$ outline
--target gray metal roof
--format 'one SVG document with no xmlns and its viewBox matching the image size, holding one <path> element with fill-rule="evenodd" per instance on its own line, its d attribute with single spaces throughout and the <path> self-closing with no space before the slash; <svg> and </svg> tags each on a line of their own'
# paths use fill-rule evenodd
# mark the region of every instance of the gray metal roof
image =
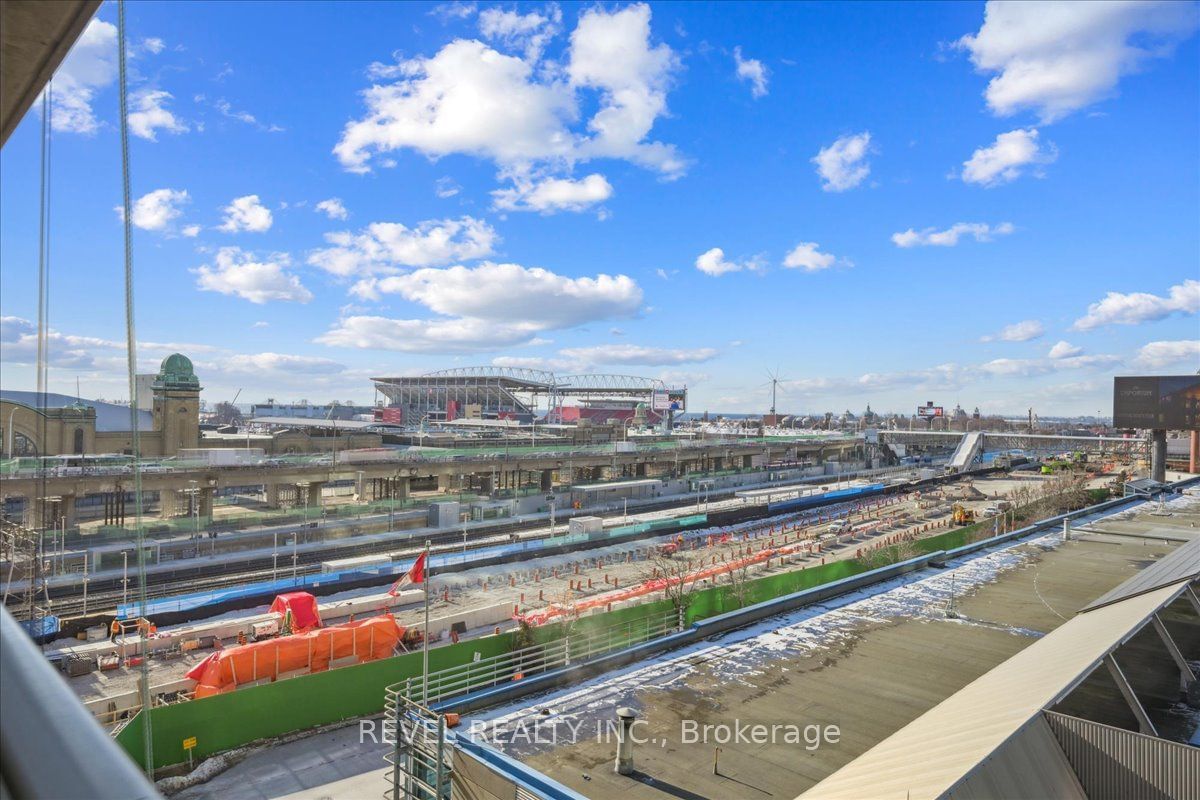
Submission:
<svg viewBox="0 0 1200 800">
<path fill-rule="evenodd" d="M 1186 585 L 1181 581 L 1110 604 L 1090 614 L 1079 614 L 997 666 L 808 790 L 803 800 L 928 800 L 955 796 L 954 788 L 985 789 L 986 781 L 969 781 L 978 769 L 988 770 L 988 762 L 1033 719 L 1076 687 L 1121 643 L 1147 623 L 1152 615 L 1177 598 Z M 1007 776 L 1004 788 L 1015 788 L 1018 792 L 1006 795 L 964 791 L 961 796 L 967 800 L 984 797 L 1013 796 L 1055 797 L 1062 788 L 1060 769 L 1044 759 L 1035 766 L 1042 774 L 1044 790 L 1032 793 L 1020 792 L 1019 776 Z M 1027 757 L 1038 742 L 1030 739 L 997 766 L 1021 769 L 1034 768 Z"/>
<path fill-rule="evenodd" d="M 71 396 L 55 393 L 46 393 L 45 405 L 49 409 L 62 408 L 78 403 L 96 409 L 96 431 L 101 432 L 129 431 L 130 407 L 99 401 L 81 399 Z M 21 404 L 37 409 L 41 407 L 41 402 L 37 391 L 0 389 L 0 399 Z M 142 431 L 153 431 L 153 414 L 148 411 L 137 411 L 138 429 Z"/>
<path fill-rule="evenodd" d="M 1143 570 L 1083 608 L 1080 613 L 1085 613 L 1112 603 L 1149 592 L 1185 579 L 1196 580 L 1200 575 L 1200 538 L 1194 538 L 1174 550 L 1152 565 Z"/>
</svg>

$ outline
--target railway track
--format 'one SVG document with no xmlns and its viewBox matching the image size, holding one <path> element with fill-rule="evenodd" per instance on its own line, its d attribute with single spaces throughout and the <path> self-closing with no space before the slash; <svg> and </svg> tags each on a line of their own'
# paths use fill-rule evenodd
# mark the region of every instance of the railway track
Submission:
<svg viewBox="0 0 1200 800">
<path fill-rule="evenodd" d="M 189 559 L 161 563 L 179 564 L 176 569 L 148 574 L 147 598 L 210 590 L 270 578 L 274 565 L 271 555 L 259 555 L 238 564 L 231 572 L 228 564 L 204 563 L 189 565 Z M 456 529 L 442 532 L 414 535 L 398 532 L 396 538 L 382 541 L 362 542 L 348 537 L 343 545 L 332 544 L 319 550 L 298 553 L 297 574 L 317 573 L 319 563 L 337 559 L 396 552 L 417 552 L 425 539 L 429 539 L 436 552 L 463 550 L 462 532 Z M 545 531 L 549 524 L 544 521 L 499 524 L 467 536 L 467 550 L 509 542 L 511 536 Z M 88 580 L 88 611 L 99 608 L 106 602 L 111 609 L 123 595 L 122 578 L 112 576 Z M 49 596 L 55 608 L 83 612 L 82 583 L 49 588 Z M 685 515 L 693 502 L 674 499 L 638 506 L 637 515 L 674 509 Z M 291 569 L 291 555 L 282 545 L 279 550 L 279 575 Z M 726 494 L 733 496 L 731 491 L 714 494 L 710 508 L 721 507 L 716 498 Z M 134 597 L 135 578 L 129 578 L 129 596 Z"/>
<path fill-rule="evenodd" d="M 216 590 L 287 577 L 292 574 L 302 576 L 319 573 L 321 563 L 332 558 L 328 551 L 313 553 L 298 553 L 293 574 L 291 554 L 282 548 L 276 564 L 270 556 L 253 562 L 265 562 L 265 566 L 239 572 L 180 580 L 176 573 L 150 574 L 146 592 L 147 600 Z M 114 610 L 121 602 L 134 601 L 138 598 L 135 579 L 131 577 L 127 594 L 123 589 L 89 589 L 85 608 L 82 592 L 56 596 L 51 592 L 51 612 L 63 619 Z M 415 543 L 407 547 L 393 542 L 380 542 L 368 547 L 361 544 L 347 549 L 349 555 L 394 554 L 401 558 L 419 555 L 424 545 Z M 464 552 L 461 535 L 455 534 L 452 540 L 446 535 L 437 536 L 441 541 L 431 541 L 431 553 Z M 510 541 L 508 537 L 491 534 L 486 538 L 468 539 L 465 548 L 468 552 Z"/>
<path fill-rule="evenodd" d="M 398 534 L 395 539 L 371 542 L 356 542 L 348 539 L 346 544 L 297 554 L 295 574 L 299 576 L 319 573 L 321 562 L 342 558 L 389 553 L 401 558 L 418 554 L 427 538 L 434 553 L 471 551 L 511 541 L 512 535 L 540 533 L 547 527 L 544 521 L 530 523 L 512 523 L 496 526 L 468 537 L 465 544 L 461 532 L 454 530 L 416 535 Z M 147 599 L 217 590 L 287 576 L 292 568 L 292 557 L 285 548 L 280 548 L 277 562 L 269 555 L 252 557 L 238 564 L 235 571 L 228 571 L 228 565 L 203 564 L 190 567 L 183 563 L 175 570 L 152 573 L 148 576 Z M 127 593 L 119 576 L 88 581 L 86 610 L 88 615 L 112 611 L 124 598 L 137 599 L 136 578 L 130 578 Z M 70 585 L 50 589 L 51 613 L 65 619 L 84 615 L 82 585 Z M 671 509 L 686 517 L 694 502 L 674 499 L 640 506 L 637 515 Z M 705 505 L 710 511 L 727 508 L 729 504 L 720 500 L 725 496 L 732 497 L 734 490 L 713 492 L 712 502 Z M 769 513 L 766 506 L 744 509 L 747 516 L 764 516 Z"/>
</svg>

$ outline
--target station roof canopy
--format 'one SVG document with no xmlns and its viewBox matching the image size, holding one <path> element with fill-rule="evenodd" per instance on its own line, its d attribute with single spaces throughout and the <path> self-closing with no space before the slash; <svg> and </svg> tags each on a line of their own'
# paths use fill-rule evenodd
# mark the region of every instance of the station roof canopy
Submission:
<svg viewBox="0 0 1200 800">
<path fill-rule="evenodd" d="M 356 431 L 388 426 L 376 421 L 342 420 L 296 417 L 261 416 L 250 419 L 251 423 L 275 427 L 298 428 L 330 429 Z"/>
<path fill-rule="evenodd" d="M 1080 613 L 1087 612 L 1176 583 L 1181 580 L 1197 580 L 1200 576 L 1200 538 L 1193 538 L 1123 583 L 1086 606 Z"/>
<path fill-rule="evenodd" d="M 1071 692 L 1119 646 L 1150 621 L 1153 615 L 1188 589 L 1188 581 L 1184 579 L 1079 614 L 931 709 L 801 795 L 804 800 L 833 799 L 920 800 L 950 796 L 1047 796 L 1046 788 L 1062 777 L 1062 752 L 1035 740 L 1042 729 L 1036 723 L 1041 714 Z M 973 794 L 985 772 L 991 793 Z"/>
<path fill-rule="evenodd" d="M 523 427 L 527 428 L 530 426 L 522 426 L 519 421 L 511 419 L 494 419 L 462 418 L 449 421 L 441 420 L 431 420 L 430 423 L 442 427 L 462 427 L 519 429 Z"/>
<path fill-rule="evenodd" d="M 658 479 L 649 479 L 644 479 L 628 480 L 594 484 L 572 486 L 570 490 L 581 492 L 601 492 L 646 487 L 657 485 L 661 485 L 662 481 Z"/>
<path fill-rule="evenodd" d="M 735 492 L 735 497 L 742 498 L 776 497 L 788 494 L 818 494 L 822 492 L 823 488 L 812 486 L 797 486 L 794 485 L 769 488 L 739 491 Z"/>
</svg>

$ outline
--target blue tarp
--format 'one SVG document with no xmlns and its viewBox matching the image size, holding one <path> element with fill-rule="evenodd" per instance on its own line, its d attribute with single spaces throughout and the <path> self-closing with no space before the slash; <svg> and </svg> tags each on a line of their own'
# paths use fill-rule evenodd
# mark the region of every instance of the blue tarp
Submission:
<svg viewBox="0 0 1200 800">
<path fill-rule="evenodd" d="M 864 486 L 832 491 L 768 504 L 768 510 L 771 514 L 787 511 L 799 510 L 807 507 L 819 505 L 826 505 L 833 501 L 844 501 L 880 493 L 884 488 L 886 484 L 878 483 Z"/>
<path fill-rule="evenodd" d="M 28 620 L 20 621 L 20 624 L 32 638 L 37 639 L 56 634 L 60 629 L 60 621 L 58 617 L 53 615 L 47 615 L 41 619 L 34 621 Z"/>
</svg>

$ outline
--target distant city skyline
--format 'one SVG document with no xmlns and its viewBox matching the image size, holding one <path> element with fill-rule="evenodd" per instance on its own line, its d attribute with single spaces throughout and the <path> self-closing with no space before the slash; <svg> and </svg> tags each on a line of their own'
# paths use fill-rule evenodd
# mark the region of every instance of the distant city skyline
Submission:
<svg viewBox="0 0 1200 800">
<path fill-rule="evenodd" d="M 139 371 L 152 373 L 175 350 L 192 358 L 207 400 L 372 400 L 371 377 L 477 364 L 644 375 L 689 387 L 691 413 L 766 413 L 776 372 L 780 413 L 911 412 L 925 401 L 1008 416 L 1109 416 L 1114 375 L 1195 373 L 1200 363 L 1200 13 L 1196 3 L 1078 4 L 453 4 L 134 4 L 129 6 L 130 116 Z M 50 391 L 93 398 L 125 396 L 115 6 L 103 4 L 53 81 Z M 0 354 L 4 389 L 35 388 L 39 103 L 0 154 Z"/>
</svg>

